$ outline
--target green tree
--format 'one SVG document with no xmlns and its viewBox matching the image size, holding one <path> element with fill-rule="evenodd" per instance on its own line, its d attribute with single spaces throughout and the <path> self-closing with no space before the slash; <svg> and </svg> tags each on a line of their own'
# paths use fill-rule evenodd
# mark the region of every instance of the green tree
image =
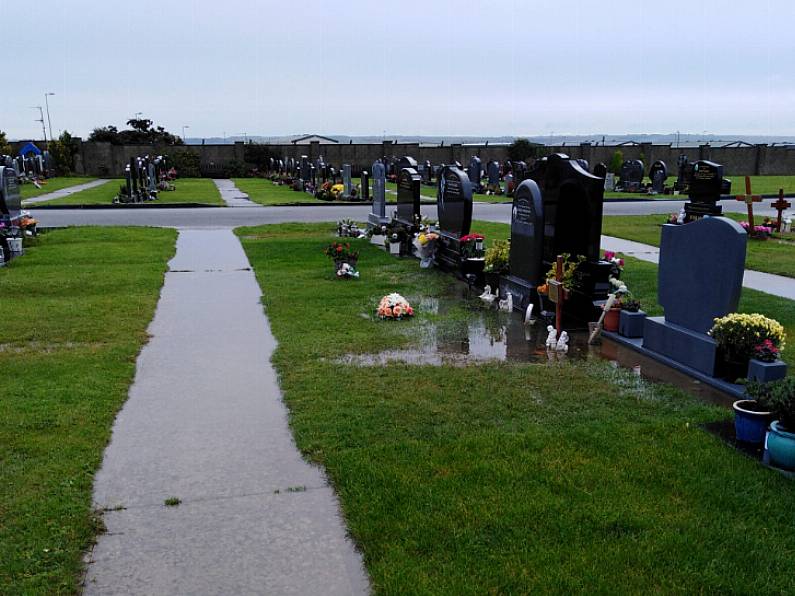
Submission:
<svg viewBox="0 0 795 596">
<path fill-rule="evenodd" d="M 539 145 L 531 142 L 525 138 L 518 138 L 508 147 L 508 155 L 510 160 L 515 161 L 527 160 L 530 157 L 535 157 L 537 149 Z"/>
<path fill-rule="evenodd" d="M 0 129 L 0 154 L 10 155 L 12 150 L 10 145 L 7 140 L 6 133 Z"/>
<path fill-rule="evenodd" d="M 610 172 L 616 175 L 620 175 L 621 168 L 623 164 L 624 160 L 623 154 L 621 150 L 616 150 L 613 154 L 608 168 Z"/>
<path fill-rule="evenodd" d="M 141 118 L 132 118 L 126 123 L 130 128 L 119 131 L 114 125 L 95 128 L 87 139 L 93 142 L 109 142 L 115 145 L 134 144 L 184 145 L 183 139 L 167 131 L 161 126 L 154 127 L 152 120 Z"/>
<path fill-rule="evenodd" d="M 75 170 L 75 157 L 79 151 L 79 146 L 77 140 L 65 129 L 57 140 L 49 142 L 49 150 L 55 161 L 55 167 L 57 175 L 69 175 Z"/>
</svg>

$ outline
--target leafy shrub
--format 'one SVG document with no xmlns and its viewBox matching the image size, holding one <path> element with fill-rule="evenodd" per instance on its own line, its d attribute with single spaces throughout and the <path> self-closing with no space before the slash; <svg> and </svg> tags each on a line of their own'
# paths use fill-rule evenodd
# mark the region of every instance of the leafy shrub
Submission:
<svg viewBox="0 0 795 596">
<path fill-rule="evenodd" d="M 619 175 L 624 161 L 623 152 L 620 150 L 616 150 L 613 154 L 608 168 L 610 172 L 616 175 Z"/>
<path fill-rule="evenodd" d="M 510 243 L 506 240 L 494 240 L 485 252 L 485 270 L 491 272 L 502 274 L 508 273 L 509 267 Z"/>
<path fill-rule="evenodd" d="M 779 421 L 782 426 L 789 432 L 795 432 L 795 377 L 789 376 L 783 379 L 765 384 L 759 388 L 759 383 L 749 391 L 749 395 L 755 395 L 760 407 L 764 410 L 772 413 L 774 419 Z"/>
</svg>

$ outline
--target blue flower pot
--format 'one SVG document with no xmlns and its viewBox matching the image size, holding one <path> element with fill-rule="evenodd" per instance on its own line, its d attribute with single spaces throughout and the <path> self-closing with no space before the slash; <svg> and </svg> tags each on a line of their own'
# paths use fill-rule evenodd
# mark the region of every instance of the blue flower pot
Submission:
<svg viewBox="0 0 795 596">
<path fill-rule="evenodd" d="M 795 434 L 782 430 L 779 425 L 779 421 L 775 421 L 771 423 L 769 432 L 767 437 L 766 444 L 771 464 L 786 470 L 795 471 Z"/>
<path fill-rule="evenodd" d="M 765 439 L 765 435 L 772 418 L 770 412 L 760 412 L 752 410 L 755 400 L 739 400 L 734 402 L 733 407 L 735 414 L 735 426 L 736 440 L 751 444 L 759 444 L 763 443 Z"/>
</svg>

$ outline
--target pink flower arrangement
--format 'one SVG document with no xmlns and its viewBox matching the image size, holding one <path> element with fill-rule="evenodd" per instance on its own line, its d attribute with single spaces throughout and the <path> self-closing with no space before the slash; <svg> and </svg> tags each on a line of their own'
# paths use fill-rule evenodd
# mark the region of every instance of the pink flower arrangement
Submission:
<svg viewBox="0 0 795 596">
<path fill-rule="evenodd" d="M 772 234 L 772 227 L 761 225 L 755 225 L 753 230 L 755 234 L 761 234 L 768 235 Z M 738 223 L 742 227 L 747 231 L 751 228 L 749 223 L 745 221 L 742 221 Z"/>
<path fill-rule="evenodd" d="M 379 303 L 377 314 L 381 319 L 394 319 L 399 320 L 405 317 L 409 317 L 414 315 L 414 311 L 406 299 L 396 292 L 383 297 Z"/>
<path fill-rule="evenodd" d="M 624 260 L 616 257 L 616 253 L 613 251 L 605 251 L 604 258 L 605 261 L 608 261 L 619 266 L 623 268 L 624 264 Z"/>
</svg>

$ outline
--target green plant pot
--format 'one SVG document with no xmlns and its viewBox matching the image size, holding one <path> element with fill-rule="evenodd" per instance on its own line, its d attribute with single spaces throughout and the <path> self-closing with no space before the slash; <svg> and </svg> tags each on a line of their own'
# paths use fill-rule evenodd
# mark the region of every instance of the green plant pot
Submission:
<svg viewBox="0 0 795 596">
<path fill-rule="evenodd" d="M 795 434 L 783 430 L 779 425 L 779 421 L 775 421 L 771 423 L 766 442 L 766 446 L 770 459 L 771 464 L 786 470 L 795 471 Z"/>
</svg>

